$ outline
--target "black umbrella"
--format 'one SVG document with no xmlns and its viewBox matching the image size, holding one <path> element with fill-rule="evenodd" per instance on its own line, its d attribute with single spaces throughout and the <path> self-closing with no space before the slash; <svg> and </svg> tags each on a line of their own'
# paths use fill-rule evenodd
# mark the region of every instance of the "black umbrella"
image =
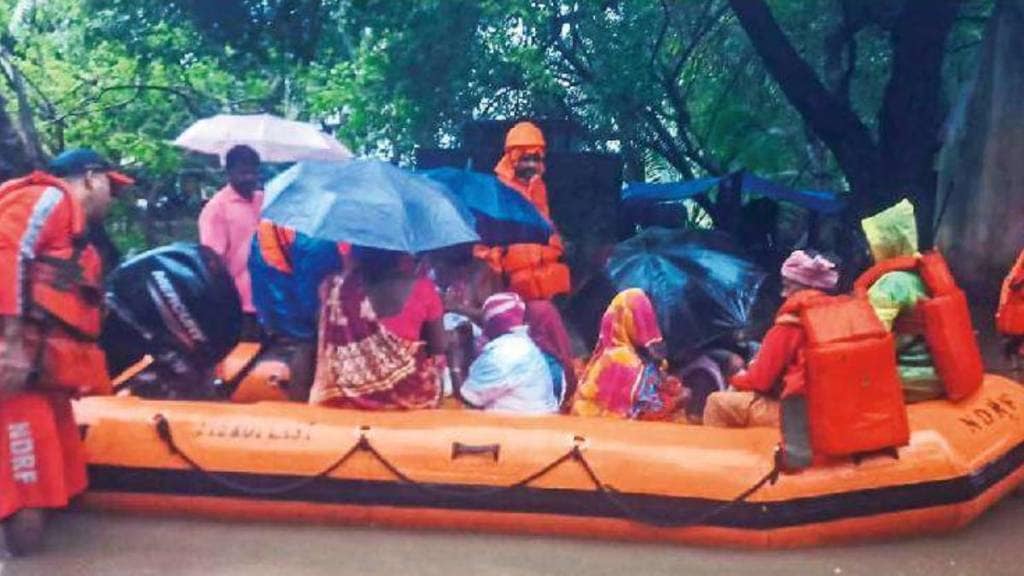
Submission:
<svg viewBox="0 0 1024 576">
<path fill-rule="evenodd" d="M 657 311 L 660 325 L 672 355 L 698 348 L 747 325 L 750 313 L 765 275 L 758 267 L 744 257 L 728 236 L 717 232 L 676 230 L 651 228 L 617 245 L 606 267 L 606 272 L 615 289 L 640 288 L 648 294 Z"/>
</svg>

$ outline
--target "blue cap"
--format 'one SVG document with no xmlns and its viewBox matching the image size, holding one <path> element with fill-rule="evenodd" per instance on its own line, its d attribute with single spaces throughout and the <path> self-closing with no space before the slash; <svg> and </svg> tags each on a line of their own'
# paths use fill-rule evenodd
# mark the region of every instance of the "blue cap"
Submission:
<svg viewBox="0 0 1024 576">
<path fill-rule="evenodd" d="M 134 179 L 116 170 L 113 164 L 94 150 L 86 148 L 75 148 L 63 152 L 51 160 L 48 167 L 48 171 L 58 177 L 64 177 L 84 175 L 88 171 L 98 171 L 106 174 L 114 185 L 126 186 L 134 184 Z"/>
</svg>

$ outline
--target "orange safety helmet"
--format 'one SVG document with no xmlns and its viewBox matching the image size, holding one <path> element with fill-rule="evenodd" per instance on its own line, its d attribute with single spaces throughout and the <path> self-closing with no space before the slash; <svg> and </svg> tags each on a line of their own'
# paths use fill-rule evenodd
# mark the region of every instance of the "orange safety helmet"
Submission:
<svg viewBox="0 0 1024 576">
<path fill-rule="evenodd" d="M 513 148 L 546 148 L 546 143 L 542 132 L 538 126 L 528 121 L 523 121 L 516 124 L 508 131 L 505 141 L 505 151 L 507 152 Z"/>
</svg>

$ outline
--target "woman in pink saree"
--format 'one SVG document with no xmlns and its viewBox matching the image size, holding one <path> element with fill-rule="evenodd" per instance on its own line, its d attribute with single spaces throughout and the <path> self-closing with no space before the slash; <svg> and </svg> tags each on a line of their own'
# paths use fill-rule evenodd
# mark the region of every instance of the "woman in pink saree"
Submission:
<svg viewBox="0 0 1024 576">
<path fill-rule="evenodd" d="M 680 381 L 666 374 L 663 368 L 663 340 L 652 303 L 642 290 L 629 288 L 615 297 L 602 318 L 599 337 L 593 356 L 585 369 L 575 397 L 571 413 L 581 416 L 597 416 L 651 420 L 669 420 L 685 397 L 685 390 Z"/>
</svg>

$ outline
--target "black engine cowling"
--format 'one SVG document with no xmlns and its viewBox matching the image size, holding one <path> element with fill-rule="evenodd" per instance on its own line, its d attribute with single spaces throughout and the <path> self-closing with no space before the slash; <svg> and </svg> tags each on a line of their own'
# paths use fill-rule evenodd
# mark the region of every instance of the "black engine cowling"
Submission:
<svg viewBox="0 0 1024 576">
<path fill-rule="evenodd" d="M 148 354 L 155 359 L 155 368 L 164 380 L 192 381 L 207 380 L 214 366 L 230 352 L 240 339 L 242 320 L 240 300 L 232 278 L 219 256 L 207 247 L 190 243 L 178 243 L 148 251 L 125 262 L 112 272 L 107 281 L 106 300 L 108 311 L 104 322 L 101 344 L 107 355 L 111 376 L 116 376 Z"/>
</svg>

